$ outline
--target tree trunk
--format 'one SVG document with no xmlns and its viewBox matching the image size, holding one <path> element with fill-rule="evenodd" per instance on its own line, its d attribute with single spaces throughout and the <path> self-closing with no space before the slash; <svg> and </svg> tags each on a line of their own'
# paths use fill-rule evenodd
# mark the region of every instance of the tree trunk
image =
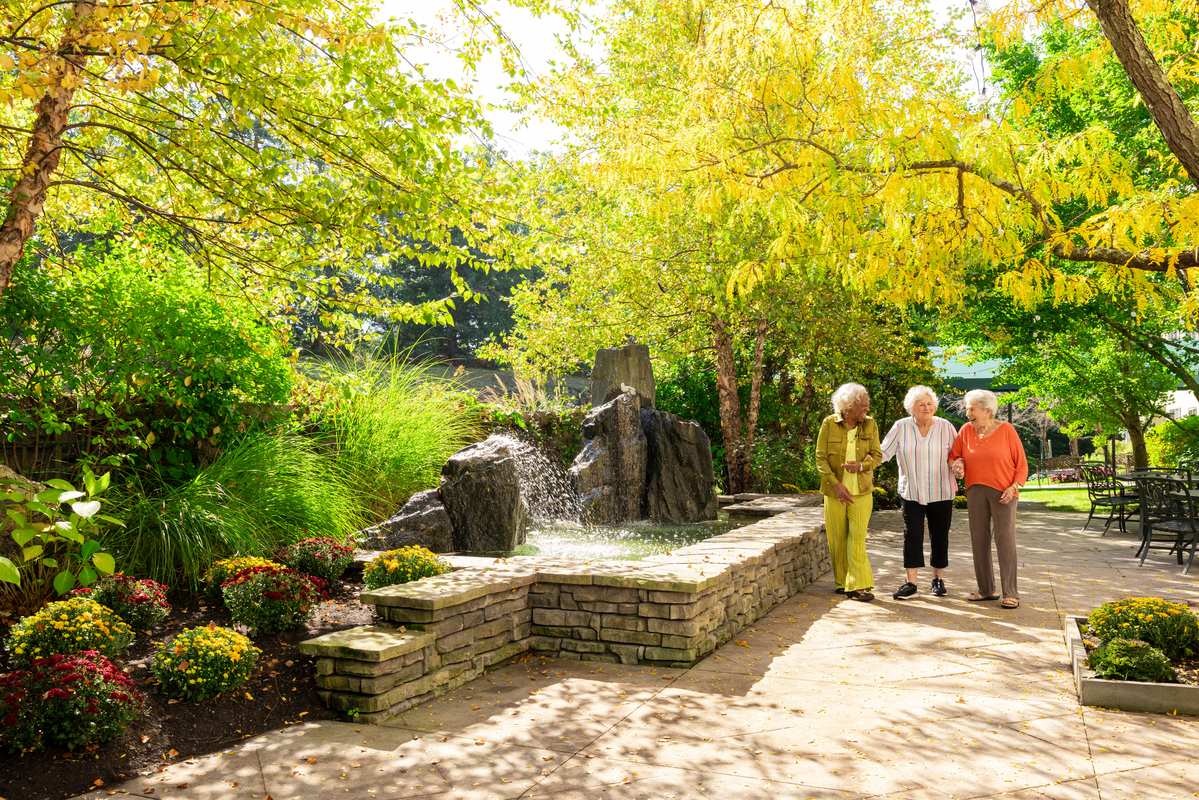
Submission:
<svg viewBox="0 0 1199 800">
<path fill-rule="evenodd" d="M 812 401 L 814 396 L 814 385 L 812 376 L 815 366 L 815 351 L 809 355 L 805 369 L 804 384 L 800 399 L 800 422 L 798 428 L 798 436 L 802 446 L 806 447 L 811 438 L 810 429 L 811 431 L 810 417 Z"/>
<path fill-rule="evenodd" d="M 731 336 L 726 321 L 714 314 L 712 320 L 713 340 L 717 355 L 717 378 L 722 438 L 725 449 L 725 461 L 729 476 L 729 493 L 734 494 L 748 491 L 752 481 L 752 473 L 743 434 L 742 418 L 737 389 L 737 374 Z"/>
<path fill-rule="evenodd" d="M 1142 423 L 1138 415 L 1130 415 L 1125 421 L 1132 449 L 1135 470 L 1142 471 L 1146 470 L 1149 464 Z M 1113 464 L 1115 460 L 1115 445 L 1113 441 Z"/>
<path fill-rule="evenodd" d="M 1070 455 L 1074 457 L 1079 457 L 1079 439 L 1076 437 L 1069 437 Z"/>
<path fill-rule="evenodd" d="M 1121 65 L 1140 95 L 1171 151 L 1179 161 L 1195 185 L 1199 188 L 1199 127 L 1175 88 L 1168 80 L 1146 42 L 1128 8 L 1127 0 L 1088 0 L 1088 4 L 1098 19 L 1101 27 Z"/>
<path fill-rule="evenodd" d="M 764 368 L 763 357 L 765 340 L 769 327 L 769 322 L 765 319 L 761 319 L 757 325 L 751 379 L 751 388 L 749 406 L 747 413 L 745 441 L 747 451 L 752 449 L 753 444 L 756 434 L 756 428 L 760 410 L 761 387 Z"/>
<path fill-rule="evenodd" d="M 21 175 L 8 196 L 8 212 L 0 228 L 0 297 L 10 283 L 13 269 L 22 256 L 26 242 L 33 236 L 37 221 L 41 216 L 50 182 L 59 165 L 62 149 L 62 137 L 72 106 L 74 89 L 63 86 L 79 84 L 78 76 L 83 72 L 86 60 L 82 55 L 64 56 L 61 71 L 54 86 L 43 95 L 34 108 L 35 118 L 22 163 Z M 79 0 L 73 4 L 75 30 L 64 38 L 59 50 L 68 50 L 82 34 L 95 9 L 94 3 Z M 53 52 L 43 56 L 53 58 Z"/>
</svg>

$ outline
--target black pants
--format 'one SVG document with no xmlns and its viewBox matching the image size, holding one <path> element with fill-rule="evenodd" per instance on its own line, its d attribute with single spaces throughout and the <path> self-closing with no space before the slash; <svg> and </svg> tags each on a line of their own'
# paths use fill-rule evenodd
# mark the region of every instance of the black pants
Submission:
<svg viewBox="0 0 1199 800">
<path fill-rule="evenodd" d="M 909 569 L 925 567 L 923 548 L 925 520 L 927 519 L 929 538 L 931 545 L 931 567 L 936 568 L 945 568 L 948 564 L 948 537 L 952 514 L 952 500 L 934 502 L 924 505 L 901 498 L 901 503 L 904 526 L 904 567 Z"/>
</svg>

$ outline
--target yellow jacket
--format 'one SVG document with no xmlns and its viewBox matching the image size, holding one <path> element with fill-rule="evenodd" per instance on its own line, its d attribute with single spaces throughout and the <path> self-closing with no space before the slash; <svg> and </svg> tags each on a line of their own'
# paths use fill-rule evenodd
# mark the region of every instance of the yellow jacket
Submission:
<svg viewBox="0 0 1199 800">
<path fill-rule="evenodd" d="M 850 458 L 846 459 L 847 431 L 839 412 L 824 419 L 818 436 L 816 449 L 817 467 L 821 475 L 821 494 L 835 498 L 835 486 L 843 481 L 843 465 L 846 460 L 863 462 L 862 471 L 858 473 L 858 494 L 870 493 L 873 487 L 872 469 L 881 462 L 881 448 L 877 425 L 874 419 L 868 415 L 857 427 L 856 453 Z"/>
</svg>

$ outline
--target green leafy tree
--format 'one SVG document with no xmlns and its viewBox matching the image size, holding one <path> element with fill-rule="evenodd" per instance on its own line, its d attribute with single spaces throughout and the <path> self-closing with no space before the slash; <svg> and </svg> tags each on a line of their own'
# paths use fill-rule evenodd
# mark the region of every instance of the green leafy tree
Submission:
<svg viewBox="0 0 1199 800">
<path fill-rule="evenodd" d="M 395 253 L 456 272 L 478 247 L 500 260 L 520 243 L 507 234 L 506 196 L 510 183 L 504 172 L 461 150 L 454 142 L 488 129 L 479 103 L 454 82 L 431 80 L 405 60 L 405 50 L 428 42 L 429 32 L 408 21 L 380 23 L 370 0 L 326 4 L 308 0 L 151 0 L 135 3 L 100 0 L 36 3 L 2 0 L 0 10 L 0 161 L 9 191 L 0 230 L 0 293 L 8 288 L 15 265 L 25 255 L 60 258 L 51 247 L 33 254 L 27 250 L 38 229 L 68 231 L 95 225 L 111 230 L 151 222 L 172 231 L 177 240 L 210 275 L 230 277 L 240 290 L 288 306 L 287 296 L 320 297 L 340 309 L 361 313 L 373 304 L 364 286 L 347 288 L 312 269 Z M 482 38 L 470 38 L 458 54 L 472 67 L 488 47 Z M 443 307 L 434 302 L 421 309 L 392 310 L 400 318 L 424 318 Z M 470 287 L 457 282 L 458 292 L 469 300 Z M 450 241 L 454 229 L 464 232 L 463 242 Z"/>
</svg>

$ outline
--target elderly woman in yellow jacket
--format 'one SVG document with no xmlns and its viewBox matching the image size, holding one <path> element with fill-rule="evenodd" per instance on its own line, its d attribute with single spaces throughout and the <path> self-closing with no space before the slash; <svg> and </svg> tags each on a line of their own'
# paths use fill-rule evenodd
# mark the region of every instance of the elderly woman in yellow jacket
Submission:
<svg viewBox="0 0 1199 800">
<path fill-rule="evenodd" d="M 880 441 L 876 421 L 869 416 L 870 400 L 867 390 L 861 384 L 845 383 L 834 392 L 832 402 L 835 413 L 824 420 L 817 439 L 817 467 L 820 472 L 827 534 L 837 591 L 854 600 L 866 602 L 873 600 L 873 576 L 865 545 L 866 532 L 872 510 L 872 471 L 881 461 Z"/>
</svg>

